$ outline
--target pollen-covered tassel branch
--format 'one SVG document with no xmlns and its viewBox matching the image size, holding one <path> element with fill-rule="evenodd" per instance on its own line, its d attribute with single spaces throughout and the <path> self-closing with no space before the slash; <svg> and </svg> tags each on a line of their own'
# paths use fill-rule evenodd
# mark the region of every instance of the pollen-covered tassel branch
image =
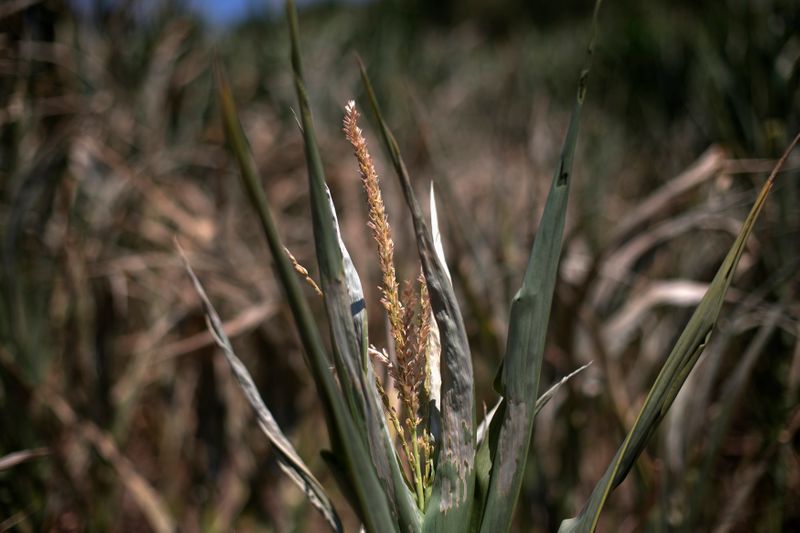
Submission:
<svg viewBox="0 0 800 533">
<path fill-rule="evenodd" d="M 420 391 L 424 382 L 426 365 L 425 350 L 420 350 L 419 346 L 427 346 L 427 330 L 420 326 L 419 317 L 422 310 L 410 283 L 401 298 L 394 262 L 394 243 L 379 185 L 379 180 L 362 131 L 358 125 L 359 113 L 351 100 L 345 107 L 343 130 L 354 151 L 366 196 L 369 210 L 369 227 L 377 244 L 379 261 L 382 277 L 381 290 L 381 302 L 387 314 L 396 360 L 391 362 L 384 356 L 388 373 L 395 381 L 403 407 L 406 412 L 405 424 L 400 424 L 398 414 L 392 407 L 384 389 L 379 382 L 378 385 L 388 416 L 400 439 L 411 471 L 419 509 L 423 509 L 425 501 L 424 478 L 425 464 L 422 455 L 427 446 L 420 446 Z M 421 336 L 426 338 L 421 345 Z"/>
<path fill-rule="evenodd" d="M 364 189 L 366 193 L 369 209 L 369 226 L 377 243 L 380 266 L 382 273 L 382 303 L 387 312 L 396 350 L 401 353 L 405 348 L 405 338 L 402 333 L 403 308 L 400 300 L 398 283 L 393 260 L 394 244 L 379 185 L 378 176 L 361 130 L 358 126 L 359 114 L 355 107 L 354 101 L 350 101 L 345 108 L 345 116 L 343 122 L 343 130 L 347 139 L 351 144 L 358 163 Z"/>
</svg>

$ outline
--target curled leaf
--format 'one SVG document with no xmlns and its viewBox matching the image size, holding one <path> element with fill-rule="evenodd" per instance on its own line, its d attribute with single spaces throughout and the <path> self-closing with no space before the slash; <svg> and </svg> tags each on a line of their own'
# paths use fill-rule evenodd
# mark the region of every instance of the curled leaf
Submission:
<svg viewBox="0 0 800 533">
<path fill-rule="evenodd" d="M 181 247 L 176 244 L 184 264 L 185 268 L 204 307 L 208 329 L 217 344 L 222 350 L 242 391 L 256 413 L 259 426 L 277 450 L 281 468 L 307 496 L 309 500 L 323 515 L 334 531 L 343 531 L 340 520 L 321 484 L 310 471 L 280 428 L 261 397 L 251 376 L 241 360 L 237 357 L 223 328 L 222 323 L 199 280 L 193 271 Z"/>
</svg>

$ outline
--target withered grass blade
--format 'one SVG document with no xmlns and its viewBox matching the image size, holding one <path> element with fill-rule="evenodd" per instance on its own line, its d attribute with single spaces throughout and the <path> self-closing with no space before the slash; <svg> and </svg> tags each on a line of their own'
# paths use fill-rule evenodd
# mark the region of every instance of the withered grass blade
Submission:
<svg viewBox="0 0 800 533">
<path fill-rule="evenodd" d="M 186 270 L 203 305 L 208 328 L 217 345 L 221 348 L 242 391 L 256 413 L 259 426 L 276 449 L 282 470 L 292 479 L 309 500 L 323 515 L 334 531 L 343 531 L 340 519 L 330 500 L 321 484 L 311 472 L 296 451 L 277 423 L 261 397 L 253 380 L 247 369 L 235 353 L 231 343 L 224 330 L 221 319 L 212 304 L 183 251 L 178 244 L 178 249 Z"/>
</svg>

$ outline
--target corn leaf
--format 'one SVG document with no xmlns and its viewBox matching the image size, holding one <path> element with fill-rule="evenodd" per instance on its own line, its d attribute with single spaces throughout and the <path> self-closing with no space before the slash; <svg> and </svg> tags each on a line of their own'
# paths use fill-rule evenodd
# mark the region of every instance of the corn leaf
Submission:
<svg viewBox="0 0 800 533">
<path fill-rule="evenodd" d="M 502 397 L 486 415 L 478 427 L 477 432 L 478 450 L 476 456 L 476 481 L 475 502 L 469 531 L 475 531 L 479 530 L 484 512 L 489 489 L 492 464 L 491 452 L 496 448 L 500 426 L 499 422 L 504 416 L 505 403 Z M 558 381 L 537 399 L 534 409 L 534 418 L 541 410 L 565 383 L 586 369 L 592 363 L 589 363 L 580 367 Z"/>
<path fill-rule="evenodd" d="M 558 164 L 533 246 L 522 285 L 512 302 L 506 353 L 499 376 L 499 391 L 503 397 L 503 403 L 496 416 L 500 426 L 494 439 L 490 438 L 491 472 L 480 531 L 493 532 L 508 531 L 521 485 L 534 425 L 537 394 L 553 294 L 558 271 L 571 178 L 572 166 L 578 134 L 580 117 L 586 93 L 586 86 L 595 39 L 597 21 L 601 0 L 595 3 L 592 33 L 588 47 L 586 63 L 581 73 L 574 108 Z"/>
<path fill-rule="evenodd" d="M 800 139 L 800 133 L 790 145 L 779 161 L 761 190 L 737 237 L 711 283 L 708 290 L 699 304 L 679 338 L 656 379 L 631 429 L 602 478 L 598 483 L 578 516 L 562 521 L 559 532 L 594 532 L 600 513 L 609 493 L 623 481 L 668 410 L 686 379 L 702 353 L 717 321 L 726 294 L 754 224 L 762 209 L 776 176 L 789 154 Z"/>
<path fill-rule="evenodd" d="M 766 351 L 767 344 L 777 328 L 777 323 L 782 314 L 783 310 L 781 306 L 771 309 L 765 318 L 764 323 L 746 349 L 732 374 L 723 387 L 716 418 L 709 425 L 705 456 L 695 481 L 690 490 L 689 502 L 697 502 L 698 504 L 690 506 L 680 531 L 691 531 L 696 530 L 696 522 L 703 514 L 704 506 L 699 504 L 705 501 L 706 496 L 712 476 L 713 468 L 719 457 L 719 450 L 729 429 L 736 407 L 739 403 L 753 369 L 761 355 Z"/>
<path fill-rule="evenodd" d="M 442 365 L 441 370 L 442 382 L 441 397 L 442 434 L 435 466 L 435 477 L 430 499 L 426 505 L 423 531 L 452 532 L 462 533 L 468 529 L 474 484 L 475 434 L 475 410 L 471 356 L 463 321 L 447 271 L 436 253 L 432 236 L 413 191 L 408 173 L 399 151 L 397 143 L 383 118 L 364 66 L 360 64 L 362 81 L 379 124 L 381 135 L 401 184 L 406 202 L 411 214 L 422 268 L 429 291 L 432 310 L 440 331 Z"/>
<path fill-rule="evenodd" d="M 310 471 L 291 443 L 280 428 L 261 397 L 253 380 L 245 366 L 236 355 L 223 327 L 219 316 L 190 265 L 182 249 L 178 246 L 178 250 L 184 263 L 185 268 L 203 305 L 206 315 L 208 329 L 216 343 L 222 350 L 244 394 L 256 413 L 259 426 L 276 449 L 282 470 L 289 476 L 306 495 L 314 506 L 318 509 L 329 523 L 334 531 L 343 531 L 340 519 L 322 485 Z"/>
<path fill-rule="evenodd" d="M 554 384 L 538 398 L 534 407 L 534 416 L 538 415 L 541 410 L 553 398 L 560 388 L 570 380 L 589 367 L 592 363 L 590 362 L 578 368 L 558 381 Z M 477 432 L 477 441 L 480 445 L 484 439 L 491 423 L 502 402 L 502 398 L 486 415 L 478 427 Z"/>
<path fill-rule="evenodd" d="M 325 192 L 333 219 L 333 223 L 342 260 L 351 315 L 355 334 L 362 360 L 362 367 L 366 367 L 368 346 L 366 305 L 361 282 L 351 257 L 342 238 L 334 203 L 329 189 L 326 184 Z"/>
<path fill-rule="evenodd" d="M 367 364 L 366 313 L 361 285 L 341 237 L 335 210 L 325 178 L 303 76 L 299 42 L 299 30 L 294 2 L 288 0 L 287 7 L 290 29 L 292 64 L 306 154 L 316 253 L 320 269 L 321 283 L 333 338 L 334 356 L 340 382 L 349 400 L 351 411 L 360 429 L 360 436 L 368 447 L 374 468 L 390 507 L 396 527 L 398 522 L 403 530 L 416 529 L 418 522 L 418 516 L 413 506 L 409 506 L 408 492 L 395 457 L 375 383 L 375 379 L 371 365 Z M 390 528 L 390 523 L 382 524 L 382 529 Z"/>
<path fill-rule="evenodd" d="M 323 292 L 333 338 L 333 348 L 338 377 L 350 405 L 351 412 L 358 418 L 362 413 L 359 404 L 359 369 L 361 357 L 359 343 L 353 327 L 349 293 L 344 268 L 344 262 L 336 222 L 336 216 L 325 180 L 323 166 L 316 139 L 315 131 L 303 77 L 298 38 L 299 29 L 293 2 L 289 1 L 287 5 L 291 42 L 291 58 L 298 101 L 301 129 L 304 140 L 308 176 L 315 247 L 320 273 L 320 285 Z"/>
<path fill-rule="evenodd" d="M 431 313 L 430 318 L 430 335 L 428 351 L 426 384 L 429 401 L 429 410 L 428 423 L 431 434 L 437 443 L 441 438 L 441 340 L 439 330 L 435 317 Z M 434 246 L 436 253 L 452 284 L 452 280 L 447 265 L 438 220 L 438 214 L 433 182 L 431 182 L 429 199 L 431 227 Z"/>
<path fill-rule="evenodd" d="M 340 381 L 350 397 L 351 410 L 362 428 L 361 432 L 371 452 L 372 463 L 386 493 L 395 519 L 401 514 L 406 522 L 414 523 L 416 516 L 405 503 L 405 485 L 401 483 L 399 466 L 390 464 L 396 460 L 388 444 L 388 434 L 377 394 L 371 390 L 375 388 L 371 365 L 367 364 L 366 350 L 367 344 L 365 322 L 366 315 L 360 283 L 341 238 L 335 211 L 325 179 L 303 78 L 298 39 L 298 26 L 293 2 L 287 2 L 292 49 L 292 62 L 306 152 L 316 250 L 320 268 L 322 287 L 334 341 L 334 353 Z M 397 508 L 398 499 L 403 510 Z"/>
<path fill-rule="evenodd" d="M 430 185 L 429 205 L 433 243 L 436 254 L 443 267 L 446 274 L 452 285 L 452 280 L 446 261 L 440 228 L 439 229 L 438 214 L 434 186 L 432 181 Z"/>
<path fill-rule="evenodd" d="M 240 124 L 229 86 L 221 71 L 217 68 L 217 83 L 221 110 L 229 145 L 239 165 L 243 181 L 249 197 L 257 212 L 271 252 L 281 284 L 285 291 L 307 356 L 306 360 L 325 408 L 326 420 L 333 450 L 349 474 L 353 492 L 357 499 L 357 510 L 369 531 L 383 531 L 397 529 L 385 495 L 374 468 L 359 426 L 355 420 L 348 403 L 337 386 L 329 365 L 329 360 L 316 323 L 304 298 L 299 282 L 287 257 L 280 239 L 246 140 Z"/>
<path fill-rule="evenodd" d="M 377 431 L 370 434 L 370 446 L 381 446 L 384 448 L 373 451 L 373 456 L 385 457 L 384 470 L 378 473 L 382 481 L 387 481 L 386 473 L 388 468 L 388 481 L 392 483 L 387 488 L 391 503 L 395 505 L 402 531 L 415 532 L 419 531 L 421 526 L 421 518 L 412 493 L 406 484 L 401 467 L 396 457 L 392 438 L 384 417 L 379 415 L 373 423 Z M 343 257 L 344 269 L 355 333 L 360 344 L 364 389 L 370 396 L 366 401 L 375 406 L 380 406 L 381 402 L 376 386 L 376 381 L 373 366 L 367 358 L 368 341 L 367 330 L 367 315 L 362 286 L 354 265 L 341 236 L 334 204 L 329 191 L 326 186 L 327 197 L 329 202 L 340 250 Z M 327 458 L 326 462 L 331 465 L 332 458 Z"/>
</svg>

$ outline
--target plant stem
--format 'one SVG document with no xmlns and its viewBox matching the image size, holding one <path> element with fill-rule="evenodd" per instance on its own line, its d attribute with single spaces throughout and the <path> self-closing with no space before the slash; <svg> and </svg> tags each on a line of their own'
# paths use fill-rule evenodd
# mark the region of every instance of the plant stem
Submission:
<svg viewBox="0 0 800 533">
<path fill-rule="evenodd" d="M 413 445 L 415 486 L 419 509 L 424 512 L 425 500 L 423 482 L 421 467 L 421 460 L 417 437 L 417 426 L 415 422 L 412 426 L 411 436 Z"/>
</svg>

